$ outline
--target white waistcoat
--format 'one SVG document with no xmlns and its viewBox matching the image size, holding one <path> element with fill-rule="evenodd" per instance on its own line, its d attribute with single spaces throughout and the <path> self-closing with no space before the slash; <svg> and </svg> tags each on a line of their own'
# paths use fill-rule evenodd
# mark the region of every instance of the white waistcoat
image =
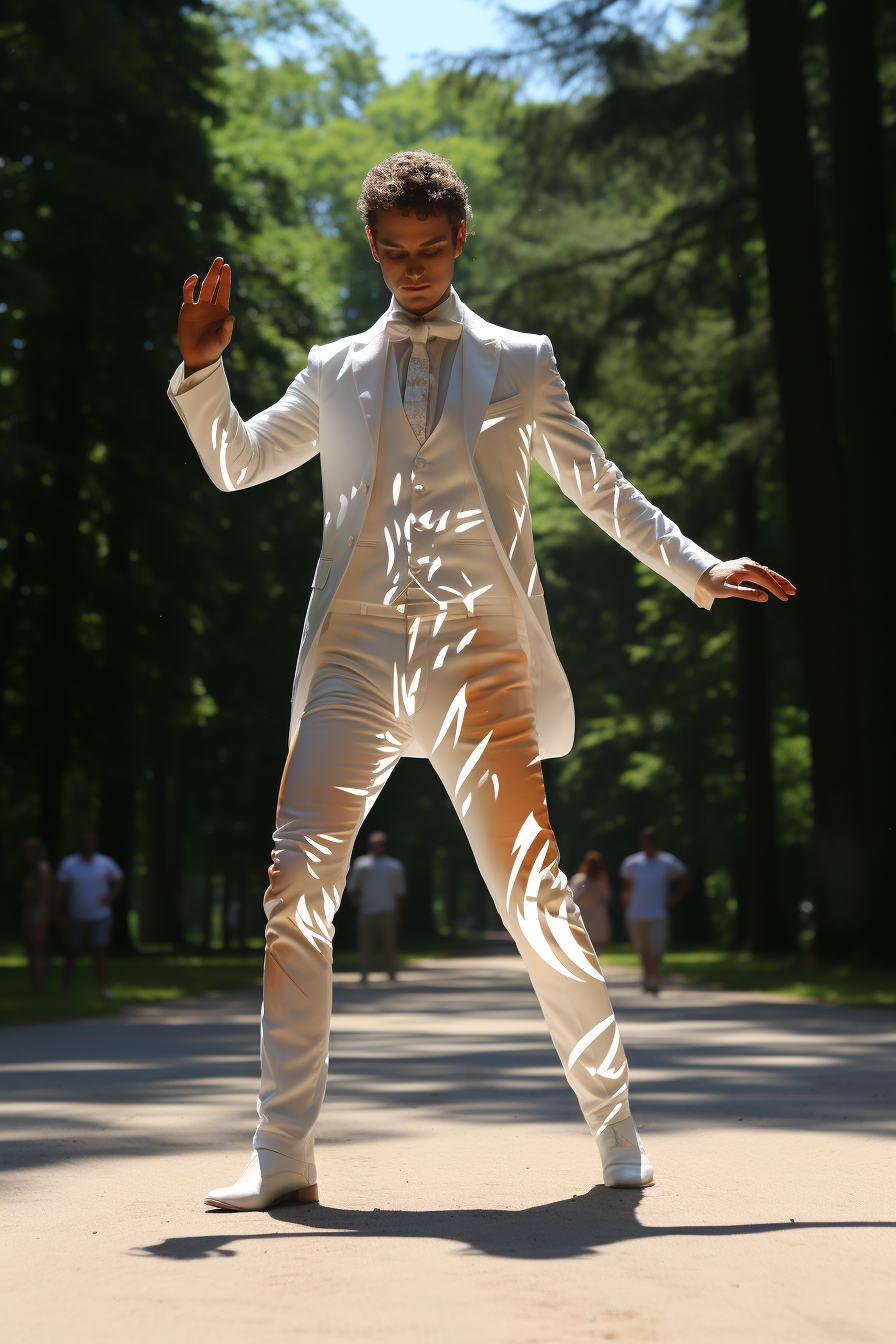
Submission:
<svg viewBox="0 0 896 1344">
<path fill-rule="evenodd" d="M 367 513 L 351 560 L 339 589 L 339 598 L 375 606 L 395 605 L 414 583 L 439 605 L 463 602 L 472 614 L 495 598 L 507 600 L 514 596 L 488 531 L 466 441 L 463 418 L 462 358 L 454 359 L 443 410 L 434 429 L 421 447 L 408 422 L 402 401 L 394 349 L 387 362 L 375 473 Z"/>
</svg>

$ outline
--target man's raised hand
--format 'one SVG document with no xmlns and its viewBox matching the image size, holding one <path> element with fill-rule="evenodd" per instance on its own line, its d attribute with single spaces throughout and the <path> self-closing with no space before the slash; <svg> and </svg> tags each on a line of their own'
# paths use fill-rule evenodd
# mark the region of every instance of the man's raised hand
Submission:
<svg viewBox="0 0 896 1344">
<path fill-rule="evenodd" d="M 711 598 L 737 597 L 755 602 L 767 602 L 767 591 L 782 601 L 787 601 L 789 597 L 795 595 L 796 589 L 790 581 L 765 566 L 759 564 L 746 557 L 734 561 L 717 563 L 704 573 L 697 586 Z"/>
<path fill-rule="evenodd" d="M 178 320 L 178 342 L 183 357 L 185 378 L 215 363 L 230 342 L 234 320 L 228 309 L 231 285 L 231 269 L 219 256 L 214 261 L 201 285 L 197 302 L 193 297 L 198 276 L 194 273 L 184 282 L 183 301 Z"/>
</svg>

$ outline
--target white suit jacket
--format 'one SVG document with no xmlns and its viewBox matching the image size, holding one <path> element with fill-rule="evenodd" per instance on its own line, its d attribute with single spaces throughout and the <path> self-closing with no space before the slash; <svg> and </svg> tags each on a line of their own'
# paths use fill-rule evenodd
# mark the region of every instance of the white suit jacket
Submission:
<svg viewBox="0 0 896 1344">
<path fill-rule="evenodd" d="M 717 558 L 696 545 L 624 478 L 571 408 L 548 338 L 494 327 L 463 306 L 462 360 L 464 429 L 488 529 L 524 614 L 541 758 L 565 755 L 572 746 L 575 728 L 572 695 L 552 640 L 542 587 L 538 578 L 528 500 L 529 465 L 533 456 L 582 510 L 642 562 L 664 576 L 701 607 L 712 603 L 697 590 L 698 580 Z M 307 364 L 278 403 L 244 423 L 232 404 L 221 360 L 197 384 L 182 392 L 183 365 L 170 381 L 169 396 L 188 431 L 209 477 L 223 492 L 241 489 L 276 478 L 320 454 L 325 522 L 321 554 L 314 576 L 294 680 L 290 743 L 297 730 L 313 670 L 320 629 L 351 558 L 364 521 L 375 471 L 388 346 L 385 313 L 369 331 L 312 348 Z"/>
</svg>

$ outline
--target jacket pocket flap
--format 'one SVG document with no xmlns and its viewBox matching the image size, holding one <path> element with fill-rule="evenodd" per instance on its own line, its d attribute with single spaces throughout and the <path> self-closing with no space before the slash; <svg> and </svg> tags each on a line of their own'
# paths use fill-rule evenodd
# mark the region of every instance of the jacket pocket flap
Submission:
<svg viewBox="0 0 896 1344">
<path fill-rule="evenodd" d="M 516 414 L 522 410 L 522 397 L 520 393 L 511 397 L 489 404 L 482 426 L 483 431 L 501 420 Z"/>
<path fill-rule="evenodd" d="M 313 589 L 321 589 L 325 587 L 333 563 L 332 558 L 326 558 L 321 555 L 316 568 L 312 585 Z"/>
</svg>

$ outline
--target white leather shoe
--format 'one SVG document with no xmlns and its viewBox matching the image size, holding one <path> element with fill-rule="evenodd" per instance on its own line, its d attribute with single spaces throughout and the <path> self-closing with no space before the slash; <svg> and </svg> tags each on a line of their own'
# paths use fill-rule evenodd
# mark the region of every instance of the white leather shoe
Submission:
<svg viewBox="0 0 896 1344">
<path fill-rule="evenodd" d="M 654 1183 L 654 1171 L 648 1159 L 633 1121 L 630 1117 L 625 1120 L 608 1126 L 597 1136 L 597 1144 L 601 1158 L 605 1186 L 619 1188 L 643 1187 Z"/>
<path fill-rule="evenodd" d="M 309 1172 L 308 1166 L 274 1151 L 263 1149 L 255 1149 L 243 1173 L 234 1185 L 213 1190 L 205 1197 L 204 1204 L 215 1208 L 243 1211 L 263 1210 L 286 1198 L 294 1198 L 301 1202 L 319 1202 L 318 1187 L 315 1180 L 309 1181 L 309 1173 L 313 1177 L 317 1173 Z"/>
</svg>

